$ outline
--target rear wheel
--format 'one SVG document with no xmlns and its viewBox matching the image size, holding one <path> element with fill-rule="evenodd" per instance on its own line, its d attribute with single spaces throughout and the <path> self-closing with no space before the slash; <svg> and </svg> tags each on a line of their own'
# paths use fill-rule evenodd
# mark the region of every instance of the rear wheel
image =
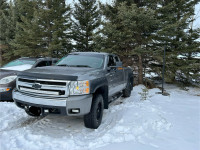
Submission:
<svg viewBox="0 0 200 150">
<path fill-rule="evenodd" d="M 101 94 L 96 94 L 98 95 L 94 95 L 93 101 L 90 113 L 84 116 L 84 121 L 85 127 L 93 129 L 97 129 L 101 123 L 103 114 L 104 106 L 103 98 Z"/>
<path fill-rule="evenodd" d="M 123 93 L 122 97 L 130 97 L 133 86 L 131 80 L 128 80 L 126 87 L 123 91 Z"/>
</svg>

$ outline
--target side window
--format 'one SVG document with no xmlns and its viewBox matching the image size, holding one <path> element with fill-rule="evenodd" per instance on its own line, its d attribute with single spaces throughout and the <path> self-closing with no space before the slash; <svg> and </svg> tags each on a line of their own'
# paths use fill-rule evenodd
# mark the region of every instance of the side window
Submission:
<svg viewBox="0 0 200 150">
<path fill-rule="evenodd" d="M 48 65 L 51 66 L 52 65 L 52 61 L 48 61 Z"/>
<path fill-rule="evenodd" d="M 39 63 L 38 64 L 36 67 L 38 67 L 49 66 L 49 65 L 48 61 L 42 61 Z"/>
<path fill-rule="evenodd" d="M 56 64 L 58 60 L 52 60 L 52 65 L 55 65 Z"/>
<path fill-rule="evenodd" d="M 117 56 L 115 56 L 115 61 L 118 62 L 119 62 L 119 57 Z"/>
<path fill-rule="evenodd" d="M 114 57 L 110 55 L 109 58 L 108 63 L 108 67 L 112 66 L 116 66 L 115 62 Z"/>
</svg>

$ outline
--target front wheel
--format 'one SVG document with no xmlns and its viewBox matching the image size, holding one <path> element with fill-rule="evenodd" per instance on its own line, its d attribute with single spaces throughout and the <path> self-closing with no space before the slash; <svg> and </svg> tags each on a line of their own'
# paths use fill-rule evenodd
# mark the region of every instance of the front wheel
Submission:
<svg viewBox="0 0 200 150">
<path fill-rule="evenodd" d="M 101 94 L 97 94 L 99 95 L 94 95 L 93 101 L 90 113 L 84 116 L 84 121 L 85 127 L 93 129 L 97 129 L 100 126 L 102 119 L 103 114 L 104 106 L 103 98 Z"/>
<path fill-rule="evenodd" d="M 41 112 L 41 109 L 37 107 L 31 106 L 30 108 L 26 109 L 25 110 L 26 113 L 31 116 L 36 117 L 40 116 Z"/>
</svg>

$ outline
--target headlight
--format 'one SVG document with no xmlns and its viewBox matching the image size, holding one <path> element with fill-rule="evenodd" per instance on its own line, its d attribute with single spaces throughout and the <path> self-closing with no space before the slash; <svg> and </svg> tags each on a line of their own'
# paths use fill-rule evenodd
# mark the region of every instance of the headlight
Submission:
<svg viewBox="0 0 200 150">
<path fill-rule="evenodd" d="M 16 79 L 17 76 L 9 76 L 5 77 L 0 80 L 0 84 L 7 84 L 11 82 Z"/>
<path fill-rule="evenodd" d="M 1 89 L 0 87 L 0 92 L 6 92 L 10 91 L 11 88 L 6 87 L 2 87 Z"/>
<path fill-rule="evenodd" d="M 89 81 L 71 81 L 69 85 L 70 96 L 71 95 L 76 95 L 89 94 L 90 92 Z"/>
</svg>

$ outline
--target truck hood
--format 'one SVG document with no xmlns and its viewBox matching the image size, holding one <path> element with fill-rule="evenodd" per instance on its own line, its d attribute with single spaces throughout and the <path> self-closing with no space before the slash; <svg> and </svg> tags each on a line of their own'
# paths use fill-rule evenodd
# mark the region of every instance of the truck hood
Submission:
<svg viewBox="0 0 200 150">
<path fill-rule="evenodd" d="M 57 66 L 47 66 L 45 67 L 41 67 L 35 68 L 21 72 L 17 75 L 22 76 L 26 76 L 34 78 L 46 79 L 59 80 L 73 80 L 71 81 L 80 80 L 87 80 L 98 76 L 100 72 L 100 69 L 91 68 L 81 67 L 75 67 Z"/>
</svg>

